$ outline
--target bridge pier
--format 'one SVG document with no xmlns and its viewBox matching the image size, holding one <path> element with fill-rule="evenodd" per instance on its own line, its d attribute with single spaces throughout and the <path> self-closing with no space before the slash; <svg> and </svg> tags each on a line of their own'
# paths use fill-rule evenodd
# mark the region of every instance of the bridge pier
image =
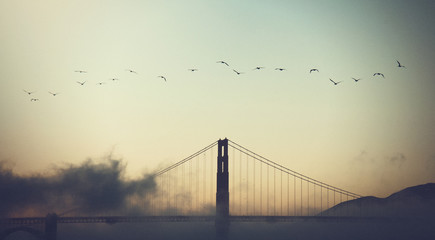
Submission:
<svg viewBox="0 0 435 240">
<path fill-rule="evenodd" d="M 216 220 L 215 218 L 216 235 L 218 239 L 228 239 L 229 221 L 229 183 L 228 160 L 228 139 L 225 138 L 224 140 L 219 140 L 218 143 L 217 171 L 217 182 L 216 205 Z"/>
<path fill-rule="evenodd" d="M 54 213 L 50 213 L 52 214 L 47 214 L 45 221 L 45 236 L 46 240 L 56 240 L 57 238 L 57 220 L 58 216 Z"/>
</svg>

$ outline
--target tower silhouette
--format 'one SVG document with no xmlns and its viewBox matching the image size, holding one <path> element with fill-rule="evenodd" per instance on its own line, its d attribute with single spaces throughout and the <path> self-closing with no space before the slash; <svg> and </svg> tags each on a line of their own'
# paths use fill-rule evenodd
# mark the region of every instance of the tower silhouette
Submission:
<svg viewBox="0 0 435 240">
<path fill-rule="evenodd" d="M 217 236 L 220 238 L 227 238 L 228 234 L 229 224 L 229 183 L 228 160 L 228 139 L 225 138 L 224 140 L 219 140 L 218 143 L 217 171 L 217 182 L 216 205 L 216 217 L 215 224 Z"/>
</svg>

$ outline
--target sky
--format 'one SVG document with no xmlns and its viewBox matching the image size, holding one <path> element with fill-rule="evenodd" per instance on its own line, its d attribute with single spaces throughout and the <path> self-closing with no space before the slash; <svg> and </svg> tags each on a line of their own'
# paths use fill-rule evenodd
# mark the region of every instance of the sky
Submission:
<svg viewBox="0 0 435 240">
<path fill-rule="evenodd" d="M 81 165 L 86 159 L 100 160 L 111 154 L 126 163 L 125 176 L 134 179 L 176 162 L 217 140 L 226 137 L 282 165 L 316 179 L 361 195 L 387 196 L 406 187 L 435 181 L 435 70 L 433 62 L 435 55 L 434 1 L 134 1 L 0 0 L 0 161 L 19 175 L 49 174 L 56 167 L 71 164 Z M 397 67 L 397 60 L 407 68 Z M 378 72 L 386 77 L 372 75 Z M 340 83 L 335 86 L 329 79 Z M 310 73 L 314 67 L 320 71 Z M 227 61 L 227 66 L 217 61 Z"/>
</svg>

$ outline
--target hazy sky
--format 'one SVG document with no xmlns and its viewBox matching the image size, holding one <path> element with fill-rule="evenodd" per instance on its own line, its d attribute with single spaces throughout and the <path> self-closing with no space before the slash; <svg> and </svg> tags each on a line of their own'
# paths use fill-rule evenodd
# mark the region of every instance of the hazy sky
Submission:
<svg viewBox="0 0 435 240">
<path fill-rule="evenodd" d="M 16 173 L 27 174 L 47 171 L 55 165 L 82 162 L 87 158 L 99 159 L 111 152 L 128 163 L 127 174 L 132 178 L 178 161 L 214 141 L 226 137 L 289 168 L 330 184 L 364 195 L 384 196 L 408 186 L 435 181 L 435 29 L 435 1 L 165 1 L 0 0 L 0 160 L 12 165 Z M 385 78 L 372 75 L 376 72 L 384 73 Z M 342 82 L 335 87 L 329 79 Z M 398 69 L 396 60 L 407 67 Z M 225 60 L 230 67 L 215 62 Z M 308 73 L 311 68 L 318 68 L 319 72 Z M 237 76 L 233 69 L 244 73 Z M 254 71 L 258 65 L 266 68 Z M 286 68 L 281 73 L 274 68 Z M 351 77 L 362 79 L 355 83 Z M 29 95 L 22 90 L 35 92 Z M 53 97 L 49 92 L 60 93 Z M 86 82 L 82 87 L 77 81 Z M 88 73 L 76 73 L 81 69 Z M 190 68 L 199 69 L 191 73 Z M 137 74 L 125 70 L 133 69 Z"/>
</svg>

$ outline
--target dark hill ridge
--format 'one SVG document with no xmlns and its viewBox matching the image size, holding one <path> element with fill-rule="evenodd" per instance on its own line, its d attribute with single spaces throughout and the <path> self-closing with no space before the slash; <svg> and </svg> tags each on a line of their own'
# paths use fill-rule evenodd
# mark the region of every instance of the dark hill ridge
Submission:
<svg viewBox="0 0 435 240">
<path fill-rule="evenodd" d="M 385 198 L 380 198 L 369 196 L 356 199 L 341 203 L 323 212 L 322 215 L 331 216 L 362 216 L 385 217 L 403 217 L 420 218 L 435 217 L 435 183 L 428 183 L 421 185 L 413 186 L 392 194 Z"/>
</svg>

